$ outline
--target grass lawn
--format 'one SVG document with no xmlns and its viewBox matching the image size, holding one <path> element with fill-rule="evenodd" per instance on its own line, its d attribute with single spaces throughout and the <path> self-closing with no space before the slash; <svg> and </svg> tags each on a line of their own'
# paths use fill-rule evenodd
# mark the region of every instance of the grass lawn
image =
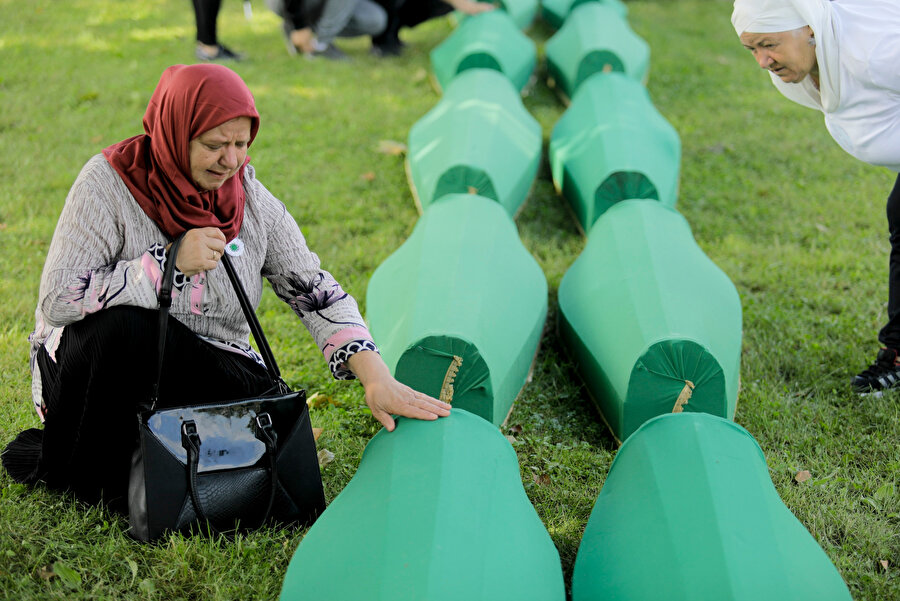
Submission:
<svg viewBox="0 0 900 601">
<path fill-rule="evenodd" d="M 755 436 L 765 453 L 777 492 L 835 562 L 856 600 L 900 599 L 898 396 L 860 399 L 849 391 L 848 379 L 875 357 L 877 332 L 885 313 L 888 244 L 883 206 L 895 176 L 850 158 L 829 137 L 818 114 L 782 99 L 737 40 L 729 21 L 731 3 L 723 0 L 631 1 L 629 22 L 653 49 L 648 89 L 656 106 L 681 134 L 683 153 L 679 207 L 702 248 L 731 278 L 741 294 L 744 319 L 742 387 L 735 419 Z M 104 147 L 141 131 L 141 116 L 162 70 L 170 64 L 193 61 L 194 18 L 185 0 L 101 1 L 0 0 L 0 395 L 0 446 L 37 421 L 30 402 L 27 336 L 31 330 L 41 268 L 66 192 L 86 160 Z M 257 1 L 253 21 L 245 21 L 239 2 L 227 1 L 219 20 L 221 40 L 250 57 L 235 67 L 254 92 L 263 121 L 251 153 L 259 178 L 288 206 L 326 267 L 362 302 L 371 272 L 402 243 L 418 219 L 399 156 L 377 151 L 380 140 L 405 141 L 409 128 L 439 100 L 428 81 L 428 52 L 449 34 L 453 25 L 445 18 L 404 33 L 409 51 L 396 61 L 371 58 L 364 40 L 342 43 L 354 62 L 340 64 L 291 58 L 285 53 L 278 20 Z M 230 542 L 172 536 L 157 545 L 137 545 L 125 535 L 126 520 L 102 509 L 80 506 L 64 496 L 15 485 L 0 472 L 0 596 L 9 599 L 273 599 L 302 533 L 268 529 Z M 616 449 L 550 328 L 542 343 L 532 380 L 515 406 L 508 424 L 522 426 L 516 444 L 524 487 L 558 548 L 568 583 L 581 535 Z M 313 426 L 325 428 L 318 445 L 336 454 L 322 474 L 331 501 L 352 477 L 365 444 L 377 430 L 356 383 L 331 382 L 325 362 L 294 316 L 268 289 L 259 313 L 289 383 L 333 399 L 312 413 Z M 554 194 L 546 159 L 518 224 L 521 238 L 545 271 L 550 287 L 550 320 L 556 320 L 556 289 L 585 243 L 561 199 Z M 548 135 L 564 108 L 541 80 L 524 102 Z M 541 45 L 554 32 L 538 23 L 528 33 Z M 792 479 L 798 470 L 809 470 L 813 478 L 799 485 Z"/>
</svg>

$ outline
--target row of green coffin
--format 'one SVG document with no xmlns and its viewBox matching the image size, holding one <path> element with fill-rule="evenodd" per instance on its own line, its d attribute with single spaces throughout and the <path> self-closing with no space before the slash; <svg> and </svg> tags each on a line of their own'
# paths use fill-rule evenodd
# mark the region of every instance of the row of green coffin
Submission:
<svg viewBox="0 0 900 601">
<path fill-rule="evenodd" d="M 738 393 L 742 332 L 741 301 L 731 280 L 698 248 L 687 221 L 675 210 L 653 200 L 625 200 L 613 206 L 598 219 L 589 232 L 586 247 L 565 274 L 558 289 L 559 332 L 565 346 L 613 435 L 622 442 L 647 420 L 661 414 L 675 412 L 703 412 L 727 418 L 734 416 Z"/>
<path fill-rule="evenodd" d="M 394 432 L 379 431 L 366 448 L 355 476 L 305 535 L 289 565 L 282 588 L 281 601 L 343 601 L 361 599 L 376 601 L 563 601 L 565 592 L 558 552 L 523 489 L 516 453 L 497 428 L 464 410 L 457 409 L 434 423 L 400 418 Z M 706 414 L 663 415 L 644 424 L 618 451 L 585 529 L 573 571 L 572 601 L 759 601 L 846 601 L 851 599 L 843 580 L 821 548 L 781 501 L 771 481 L 762 451 L 747 431 L 729 421 Z"/>
<path fill-rule="evenodd" d="M 583 82 L 597 72 L 620 72 L 640 82 L 645 82 L 649 67 L 650 49 L 646 42 L 633 32 L 621 12 L 613 5 L 597 2 L 588 2 L 575 7 L 563 26 L 546 44 L 546 60 L 551 82 L 566 99 L 571 98 Z M 534 42 L 524 34 L 509 14 L 500 10 L 483 13 L 464 19 L 448 38 L 431 51 L 430 58 L 436 81 L 440 89 L 446 89 L 455 78 L 470 68 L 487 68 L 503 73 L 517 90 L 523 91 L 531 79 L 536 65 L 537 54 Z"/>
<path fill-rule="evenodd" d="M 465 71 L 452 81 L 435 107 L 412 126 L 408 137 L 407 170 L 413 194 L 421 211 L 446 194 L 473 192 L 496 201 L 511 215 L 515 214 L 527 197 L 538 170 L 542 149 L 542 133 L 540 125 L 525 109 L 520 96 L 503 74 L 495 70 L 478 68 Z"/>
<path fill-rule="evenodd" d="M 587 2 L 576 7 L 567 18 L 561 29 L 548 40 L 545 46 L 547 69 L 551 84 L 565 99 L 572 98 L 584 81 L 594 74 L 604 72 L 619 72 L 641 83 L 646 82 L 650 61 L 650 46 L 632 30 L 624 16 L 613 6 L 596 2 Z"/>
<path fill-rule="evenodd" d="M 452 391 L 452 405 L 469 411 L 498 426 L 504 421 L 526 381 L 544 329 L 548 305 L 548 286 L 542 270 L 522 244 L 512 219 L 497 202 L 477 195 L 450 194 L 425 210 L 408 239 L 373 272 L 366 296 L 366 314 L 373 337 L 377 340 L 384 360 L 399 381 L 437 398 Z"/>
<path fill-rule="evenodd" d="M 625 3 L 620 0 L 541 0 L 541 13 L 542 19 L 555 29 L 559 29 L 564 23 L 571 12 L 580 5 L 591 2 L 599 3 L 610 7 L 616 10 L 617 14 L 623 18 L 627 17 L 627 7 Z"/>
<path fill-rule="evenodd" d="M 440 88 L 445 89 L 460 74 L 471 68 L 487 68 L 502 72 L 520 92 L 530 81 L 536 65 L 537 53 L 535 43 L 524 34 L 509 14 L 499 9 L 478 14 L 462 20 L 450 36 L 431 51 L 430 58 L 435 77 Z"/>
<path fill-rule="evenodd" d="M 677 201 L 681 154 L 681 145 L 678 133 L 656 109 L 643 85 L 620 73 L 597 73 L 586 80 L 575 95 L 572 102 L 552 130 L 548 153 L 554 185 L 569 203 L 582 230 L 587 233 L 600 215 L 618 201 L 637 198 L 655 199 L 672 208 Z"/>
</svg>

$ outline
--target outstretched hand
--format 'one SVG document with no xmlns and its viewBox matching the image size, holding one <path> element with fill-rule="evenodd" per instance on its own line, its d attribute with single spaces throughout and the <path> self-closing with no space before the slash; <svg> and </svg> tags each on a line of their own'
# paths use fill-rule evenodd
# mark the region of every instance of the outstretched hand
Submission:
<svg viewBox="0 0 900 601">
<path fill-rule="evenodd" d="M 451 405 L 417 391 L 397 381 L 390 373 L 380 356 L 375 351 L 361 351 L 348 358 L 348 365 L 364 386 L 366 402 L 375 418 L 389 431 L 393 431 L 396 425 L 393 415 L 425 420 L 431 420 L 450 415 Z"/>
</svg>

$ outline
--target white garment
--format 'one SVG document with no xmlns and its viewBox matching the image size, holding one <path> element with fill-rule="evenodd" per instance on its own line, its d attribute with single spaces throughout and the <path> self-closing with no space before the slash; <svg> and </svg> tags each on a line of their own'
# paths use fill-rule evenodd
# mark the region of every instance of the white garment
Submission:
<svg viewBox="0 0 900 601">
<path fill-rule="evenodd" d="M 774 84 L 784 96 L 802 105 L 823 111 L 827 129 L 838 144 L 851 155 L 865 162 L 900 172 L 900 0 L 835 0 L 830 2 L 833 36 L 822 36 L 812 26 L 816 35 L 820 74 L 833 80 L 839 93 L 830 98 L 818 91 L 809 76 L 798 83 L 787 83 L 771 72 L 770 76 Z M 837 61 L 824 62 L 822 52 L 832 52 L 834 48 L 824 48 L 833 39 L 837 44 Z M 825 64 L 836 65 L 828 70 L 832 73 L 821 73 Z"/>
</svg>

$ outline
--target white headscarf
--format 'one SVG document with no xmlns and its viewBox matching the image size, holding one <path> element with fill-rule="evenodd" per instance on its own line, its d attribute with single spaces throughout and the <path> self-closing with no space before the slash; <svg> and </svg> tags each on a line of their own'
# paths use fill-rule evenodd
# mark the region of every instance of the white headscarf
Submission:
<svg viewBox="0 0 900 601">
<path fill-rule="evenodd" d="M 816 45 L 816 54 L 819 71 L 819 89 L 824 110 L 828 112 L 835 110 L 840 104 L 839 70 L 839 50 L 830 0 L 735 0 L 732 23 L 739 36 L 745 32 L 760 33 L 769 33 L 791 31 L 807 25 L 814 31 Z M 795 89 L 790 87 L 796 85 L 783 82 L 774 74 L 770 74 L 775 85 L 791 99 L 796 93 Z"/>
</svg>

